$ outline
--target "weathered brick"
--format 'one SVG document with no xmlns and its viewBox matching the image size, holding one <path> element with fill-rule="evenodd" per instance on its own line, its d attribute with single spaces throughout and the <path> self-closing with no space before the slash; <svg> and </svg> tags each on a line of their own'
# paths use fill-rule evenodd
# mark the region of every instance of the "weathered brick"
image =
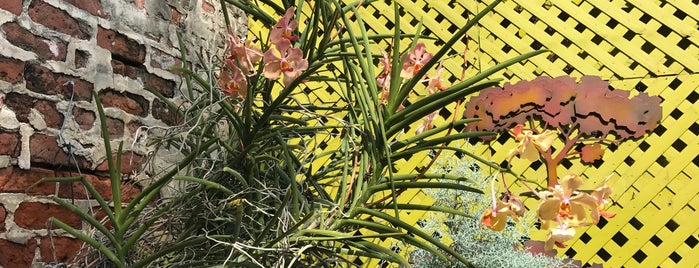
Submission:
<svg viewBox="0 0 699 268">
<path fill-rule="evenodd" d="M 87 169 L 91 166 L 90 162 L 83 157 L 78 155 L 69 156 L 65 151 L 58 146 L 56 137 L 39 133 L 35 133 L 30 138 L 30 155 L 32 163 L 37 163 L 58 166 L 62 166 L 68 168 L 76 167 L 76 163 L 72 160 L 75 158 L 79 167 L 83 169 Z"/>
<path fill-rule="evenodd" d="M 58 229 L 59 227 L 49 223 L 49 219 L 53 217 L 74 228 L 81 229 L 82 223 L 79 217 L 66 208 L 56 204 L 24 201 L 20 204 L 14 213 L 14 222 L 20 227 L 27 229 L 37 230 L 50 228 L 53 229 Z"/>
<path fill-rule="evenodd" d="M 64 118 L 63 114 L 58 111 L 54 102 L 46 100 L 36 100 L 33 108 L 40 112 L 43 116 L 44 121 L 48 127 L 58 129 L 62 126 Z"/>
<path fill-rule="evenodd" d="M 133 66 L 141 66 L 144 62 L 146 53 L 145 51 L 145 47 L 134 40 L 124 35 L 114 31 L 100 27 L 99 26 L 97 33 L 97 44 L 101 47 L 111 51 L 112 57 Z"/>
<path fill-rule="evenodd" d="M 71 199 L 84 199 L 88 198 L 88 193 L 85 188 L 81 183 L 61 183 L 59 186 L 59 191 L 58 196 L 62 198 Z M 83 174 L 85 178 L 105 200 L 112 200 L 113 196 L 110 180 L 107 178 L 103 178 L 87 174 Z M 141 192 L 140 187 L 131 182 L 121 182 L 121 200 L 124 202 L 128 202 Z M 93 194 L 89 194 L 89 198 L 93 198 Z"/>
<path fill-rule="evenodd" d="M 76 171 L 56 170 L 34 167 L 28 170 L 23 170 L 14 166 L 4 168 L 0 169 L 0 192 L 11 193 L 25 193 L 36 196 L 47 195 L 52 195 L 56 193 L 56 183 L 42 183 L 30 189 L 28 188 L 44 178 L 56 178 L 75 177 L 80 175 Z M 92 198 L 92 194 L 88 194 L 81 182 L 62 182 L 58 184 L 58 196 L 62 198 L 71 199 L 83 199 Z M 101 196 L 107 200 L 111 200 L 113 198 L 110 181 L 107 177 L 103 177 L 83 172 L 83 176 L 97 191 Z M 130 182 L 122 182 L 122 200 L 127 202 L 140 193 L 141 187 Z M 136 155 L 133 162 L 129 163 L 128 152 L 126 156 L 122 157 L 122 171 L 127 172 L 139 170 L 142 159 L 140 156 Z M 104 169 L 103 173 L 106 173 L 106 161 L 100 169 Z"/>
<path fill-rule="evenodd" d="M 42 261 L 48 263 L 67 263 L 73 259 L 73 257 L 81 253 L 81 248 L 83 244 L 83 241 L 75 238 L 65 237 L 55 237 L 51 238 L 47 237 L 42 237 L 39 246 Z"/>
<path fill-rule="evenodd" d="M 10 133 L 0 132 L 0 155 L 8 155 L 15 158 L 19 156 L 21 149 L 20 135 L 17 133 Z"/>
<path fill-rule="evenodd" d="M 109 216 L 108 218 L 107 214 L 104 209 L 100 206 L 93 206 L 91 209 L 91 215 L 96 219 L 99 221 L 104 223 L 105 227 L 109 229 L 113 228 L 113 222 L 109 221 Z"/>
<path fill-rule="evenodd" d="M 36 101 L 36 99 L 28 95 L 18 93 L 14 92 L 10 92 L 5 95 L 5 100 L 4 102 L 7 107 L 14 111 L 17 118 L 20 122 L 28 122 L 28 117 L 30 113 L 31 109 L 34 105 Z"/>
<path fill-rule="evenodd" d="M 52 101 L 36 99 L 28 95 L 12 92 L 5 95 L 5 104 L 12 110 L 13 110 L 19 122 L 29 122 L 29 116 L 32 107 L 41 113 L 48 127 L 56 128 L 60 128 L 63 122 L 63 116 L 57 109 L 54 103 Z"/>
<path fill-rule="evenodd" d="M 165 79 L 153 74 L 146 74 L 146 79 L 145 86 L 154 89 L 161 94 L 166 97 L 171 98 L 174 96 L 175 88 L 175 82 Z"/>
<path fill-rule="evenodd" d="M 5 208 L 3 204 L 0 204 L 0 231 L 5 231 L 5 221 L 7 213 Z"/>
<path fill-rule="evenodd" d="M 202 0 L 202 10 L 208 13 L 214 13 L 215 11 L 215 9 L 213 5 L 207 1 L 206 0 Z"/>
<path fill-rule="evenodd" d="M 81 50 L 76 50 L 75 53 L 75 60 L 74 58 L 75 67 L 79 69 L 81 68 L 85 68 L 86 67 L 89 60 L 90 55 L 88 52 Z"/>
<path fill-rule="evenodd" d="M 144 9 L 145 7 L 145 0 L 135 0 L 134 3 L 135 6 L 139 9 Z"/>
<path fill-rule="evenodd" d="M 101 1 L 89 0 L 62 0 L 74 6 L 90 13 L 90 14 L 104 18 L 108 17 L 107 16 L 102 9 L 100 2 Z"/>
<path fill-rule="evenodd" d="M 0 1 L 0 9 L 3 9 L 8 11 L 16 15 L 20 15 L 22 10 L 23 5 L 22 0 L 2 0 L 4 1 Z"/>
<path fill-rule="evenodd" d="M 28 12 L 31 19 L 35 22 L 43 25 L 50 29 L 70 35 L 77 38 L 85 40 L 89 38 L 89 35 L 85 25 L 80 23 L 79 21 L 69 15 L 67 12 L 57 8 L 43 1 L 32 1 L 29 7 Z"/>
<path fill-rule="evenodd" d="M 113 73 L 128 77 L 135 80 L 140 78 L 144 83 L 145 87 L 154 89 L 158 92 L 167 97 L 172 98 L 174 95 L 176 85 L 174 81 L 168 80 L 154 74 L 149 73 L 144 66 L 133 66 L 116 59 L 112 59 L 111 62 Z"/>
<path fill-rule="evenodd" d="M 0 56 L 0 80 L 2 80 L 14 84 L 22 81 L 23 79 L 24 62 L 22 61 L 10 58 L 7 58 Z"/>
<path fill-rule="evenodd" d="M 132 152 L 124 152 L 121 157 L 121 170 L 120 168 L 122 174 L 127 174 L 136 173 L 140 171 L 143 163 L 145 162 L 145 159 L 141 156 Z M 95 171 L 100 172 L 108 172 L 108 163 L 106 160 L 96 166 Z M 116 157 L 116 154 L 113 154 L 113 157 Z"/>
<path fill-rule="evenodd" d="M 112 139 L 118 139 L 123 137 L 124 133 L 124 123 L 122 120 L 110 117 L 106 117 L 107 126 L 108 130 L 109 136 Z"/>
<path fill-rule="evenodd" d="M 45 195 L 54 194 L 56 190 L 55 183 L 46 183 L 38 185 L 30 190 L 28 188 L 43 178 L 50 178 L 59 176 L 59 173 L 57 173 L 52 170 L 34 167 L 28 170 L 22 170 L 15 166 L 11 166 L 0 169 L 0 192 L 11 193 L 27 193 L 33 195 Z"/>
<path fill-rule="evenodd" d="M 132 120 L 127 124 L 127 128 L 128 128 L 131 135 L 135 135 L 138 130 L 143 124 L 136 120 Z"/>
<path fill-rule="evenodd" d="M 122 75 L 123 76 L 128 77 L 132 79 L 137 79 L 137 78 L 142 76 L 142 73 L 147 72 L 144 68 L 128 65 L 118 60 L 112 59 L 111 63 L 113 69 L 113 73 Z"/>
<path fill-rule="evenodd" d="M 67 49 L 66 43 L 60 40 L 54 39 L 51 40 L 36 36 L 26 29 L 14 22 L 2 24 L 2 29 L 6 34 L 7 40 L 14 45 L 28 51 L 32 51 L 37 55 L 39 59 L 46 60 L 64 61 L 66 59 Z"/>
<path fill-rule="evenodd" d="M 149 107 L 148 102 L 144 97 L 130 93 L 126 92 L 118 92 L 112 89 L 108 89 L 101 91 L 98 95 L 104 107 L 114 107 L 122 110 L 128 113 L 144 117 L 147 116 Z"/>
<path fill-rule="evenodd" d="M 79 100 L 91 102 L 92 98 L 91 92 L 93 88 L 93 84 L 77 77 L 53 72 L 48 68 L 35 64 L 30 63 L 25 66 L 24 75 L 26 81 L 27 89 L 39 93 L 49 95 L 62 94 L 67 99 L 71 99 L 72 95 L 74 101 L 79 101 Z M 69 81 L 73 81 L 73 85 L 70 84 Z"/>
<path fill-rule="evenodd" d="M 77 107 L 73 107 L 72 114 L 74 119 L 79 126 L 81 130 L 88 130 L 92 128 L 96 119 L 95 112 L 81 108 Z"/>
<path fill-rule="evenodd" d="M 156 98 L 153 102 L 153 107 L 152 114 L 154 118 L 159 119 L 168 125 L 176 125 L 181 123 L 182 119 L 177 112 L 169 108 L 166 103 L 163 102 Z"/>
<path fill-rule="evenodd" d="M 0 266 L 7 267 L 18 267 L 16 268 L 30 267 L 33 261 L 37 245 L 35 240 L 31 239 L 25 244 L 20 244 L 9 241 L 4 239 L 0 239 L 0 252 L 3 252 L 0 255 Z"/>
<path fill-rule="evenodd" d="M 160 50 L 152 48 L 151 59 L 150 65 L 153 67 L 167 70 L 175 74 L 181 74 L 181 72 L 175 70 L 171 70 L 171 67 L 182 67 L 182 62 L 180 58 L 166 53 Z"/>
<path fill-rule="evenodd" d="M 183 18 L 186 18 L 186 15 L 183 14 L 178 11 L 177 10 L 176 8 L 172 7 L 171 8 L 171 13 L 172 17 L 171 18 L 170 23 L 177 25 L 179 25 Z"/>
</svg>

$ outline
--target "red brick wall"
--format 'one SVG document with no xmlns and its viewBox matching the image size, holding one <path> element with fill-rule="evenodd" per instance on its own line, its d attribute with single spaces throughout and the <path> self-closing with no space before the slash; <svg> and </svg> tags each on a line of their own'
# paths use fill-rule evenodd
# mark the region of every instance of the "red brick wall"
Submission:
<svg viewBox="0 0 699 268">
<path fill-rule="evenodd" d="M 203 0 L 184 1 L 164 0 L 0 0 L 0 122 L 0 267 L 29 267 L 33 264 L 69 262 L 80 249 L 82 242 L 49 224 L 49 218 L 55 217 L 76 228 L 86 229 L 78 217 L 52 202 L 50 195 L 83 202 L 88 196 L 80 184 L 44 184 L 27 191 L 28 187 L 44 177 L 74 176 L 80 172 L 107 198 L 111 198 L 111 187 L 106 177 L 106 158 L 99 132 L 99 122 L 91 93 L 95 89 L 105 108 L 107 125 L 114 149 L 119 141 L 123 141 L 127 152 L 123 156 L 121 171 L 125 174 L 123 199 L 127 201 L 140 190 L 139 178 L 149 176 L 141 170 L 141 164 L 153 152 L 135 137 L 138 129 L 144 134 L 150 126 L 176 125 L 181 120 L 152 94 L 143 89 L 152 88 L 177 103 L 183 98 L 179 93 L 180 79 L 169 67 L 181 65 L 175 32 L 181 31 L 187 40 L 186 45 L 192 51 L 217 52 L 222 44 L 222 32 L 219 1 Z"/>
</svg>

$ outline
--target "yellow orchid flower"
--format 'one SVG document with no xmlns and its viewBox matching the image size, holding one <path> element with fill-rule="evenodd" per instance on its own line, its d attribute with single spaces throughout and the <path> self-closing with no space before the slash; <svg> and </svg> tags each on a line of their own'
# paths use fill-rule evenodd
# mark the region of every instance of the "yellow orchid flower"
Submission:
<svg viewBox="0 0 699 268">
<path fill-rule="evenodd" d="M 509 151 L 507 158 L 510 161 L 514 156 L 518 155 L 522 158 L 529 160 L 533 162 L 539 159 L 540 152 L 548 151 L 554 141 L 558 136 L 557 131 L 548 129 L 539 134 L 535 134 L 530 130 L 522 130 L 523 126 L 518 124 L 513 131 L 517 140 L 521 142 L 517 146 Z"/>
</svg>

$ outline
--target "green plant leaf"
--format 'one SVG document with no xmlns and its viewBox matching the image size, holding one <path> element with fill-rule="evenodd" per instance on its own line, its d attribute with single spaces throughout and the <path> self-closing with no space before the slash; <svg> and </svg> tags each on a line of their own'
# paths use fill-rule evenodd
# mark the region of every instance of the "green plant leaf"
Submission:
<svg viewBox="0 0 699 268">
<path fill-rule="evenodd" d="M 455 258 L 467 266 L 471 266 L 470 262 L 463 256 L 448 246 L 444 244 L 435 238 L 428 234 L 407 223 L 385 213 L 377 211 L 372 209 L 364 208 L 356 208 L 355 213 L 365 214 L 379 218 L 387 221 L 395 226 L 399 226 L 409 232 L 427 241 L 431 244 L 448 253 Z M 414 246 L 418 246 L 425 249 L 429 250 L 432 248 L 425 244 L 413 244 Z M 432 249 L 433 253 L 437 252 Z M 440 256 L 445 259 L 444 255 Z"/>
</svg>

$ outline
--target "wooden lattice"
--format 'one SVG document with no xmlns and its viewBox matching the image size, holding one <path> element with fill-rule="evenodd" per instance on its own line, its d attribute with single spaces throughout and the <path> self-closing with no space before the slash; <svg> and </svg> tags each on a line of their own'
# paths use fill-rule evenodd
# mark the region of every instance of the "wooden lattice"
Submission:
<svg viewBox="0 0 699 268">
<path fill-rule="evenodd" d="M 612 198 L 615 202 L 610 211 L 618 215 L 580 232 L 569 248 L 559 253 L 587 263 L 605 263 L 605 267 L 694 267 L 699 265 L 699 224 L 696 220 L 699 216 L 699 182 L 695 181 L 699 175 L 699 103 L 699 0 L 656 1 L 642 0 L 553 0 L 507 0 L 496 7 L 495 11 L 485 17 L 463 42 L 453 46 L 453 57 L 445 61 L 444 65 L 452 76 L 447 81 L 453 82 L 458 80 L 462 70 L 461 56 L 467 46 L 468 74 L 472 75 L 497 63 L 529 51 L 545 48 L 551 52 L 516 65 L 493 77 L 503 77 L 512 82 L 524 79 L 529 80 L 541 75 L 554 77 L 562 75 L 574 76 L 595 75 L 609 81 L 612 87 L 662 96 L 663 118 L 661 125 L 651 134 L 639 140 L 625 142 L 605 154 L 603 163 L 591 166 L 573 162 L 564 162 L 559 173 L 571 172 L 585 175 L 587 188 L 592 188 L 608 175 L 613 174 L 609 184 L 615 189 Z M 456 1 L 394 1 L 401 6 L 402 28 L 406 33 L 413 33 L 419 21 L 423 21 L 425 32 L 445 41 L 457 29 L 487 5 L 491 1 L 460 0 Z M 391 1 L 377 1 L 360 11 L 372 33 L 392 33 L 394 15 Z M 494 140 L 487 146 L 470 147 L 484 157 L 498 163 L 502 162 L 515 140 Z M 513 162 L 513 168 L 528 178 L 546 178 L 545 167 L 539 162 L 531 163 Z M 315 91 L 309 98 L 327 103 L 339 101 L 331 87 L 323 91 Z M 426 155 L 417 155 L 399 165 L 407 172 L 425 165 Z M 430 202 L 421 193 L 403 195 L 417 202 Z M 440 113 L 442 120 L 449 120 L 454 110 L 453 105 Z M 401 219 L 411 218 L 416 221 L 423 216 L 405 211 Z M 331 139 L 319 141 L 324 146 L 334 146 Z M 536 208 L 536 201 L 529 199 L 526 203 L 529 208 Z M 428 43 L 428 49 L 436 52 L 437 42 Z M 543 239 L 544 232 L 536 232 L 534 238 Z"/>
<path fill-rule="evenodd" d="M 614 174 L 610 183 L 616 190 L 612 197 L 617 204 L 610 210 L 618 216 L 579 233 L 577 241 L 561 253 L 586 263 L 604 263 L 609 267 L 664 266 L 695 267 L 697 263 L 699 225 L 696 221 L 699 183 L 691 180 L 699 174 L 699 157 L 696 152 L 699 146 L 699 109 L 696 103 L 699 96 L 699 37 L 697 25 L 699 1 L 608 1 L 520 1 L 505 1 L 491 14 L 484 18 L 476 31 L 469 33 L 468 56 L 473 72 L 528 51 L 544 48 L 552 51 L 546 56 L 538 57 L 511 68 L 501 74 L 512 81 L 543 75 L 550 76 L 569 75 L 574 77 L 597 75 L 610 82 L 612 86 L 663 97 L 664 119 L 656 131 L 643 139 L 624 143 L 604 157 L 604 163 L 596 166 L 587 166 L 574 162 L 564 163 L 562 172 L 571 172 L 586 175 L 588 188 L 595 186 L 607 175 Z M 403 23 L 422 20 L 427 30 L 443 40 L 449 38 L 452 31 L 484 7 L 484 2 L 464 1 L 397 1 L 404 9 Z M 365 10 L 367 20 L 375 32 L 391 32 L 392 10 L 385 2 L 378 2 Z M 496 162 L 503 161 L 508 150 L 514 146 L 514 140 L 495 141 L 488 147 L 480 146 L 482 155 Z M 545 178 L 545 167 L 539 163 L 529 164 L 513 163 L 527 178 Z M 460 62 L 455 61 L 445 65 L 454 74 L 460 74 Z M 456 53 L 463 51 L 465 43 L 454 47 Z M 543 233 L 538 233 L 535 238 L 543 239 Z M 536 202 L 527 202 L 530 207 L 536 206 Z M 414 29 L 404 27 L 407 33 Z"/>
</svg>

